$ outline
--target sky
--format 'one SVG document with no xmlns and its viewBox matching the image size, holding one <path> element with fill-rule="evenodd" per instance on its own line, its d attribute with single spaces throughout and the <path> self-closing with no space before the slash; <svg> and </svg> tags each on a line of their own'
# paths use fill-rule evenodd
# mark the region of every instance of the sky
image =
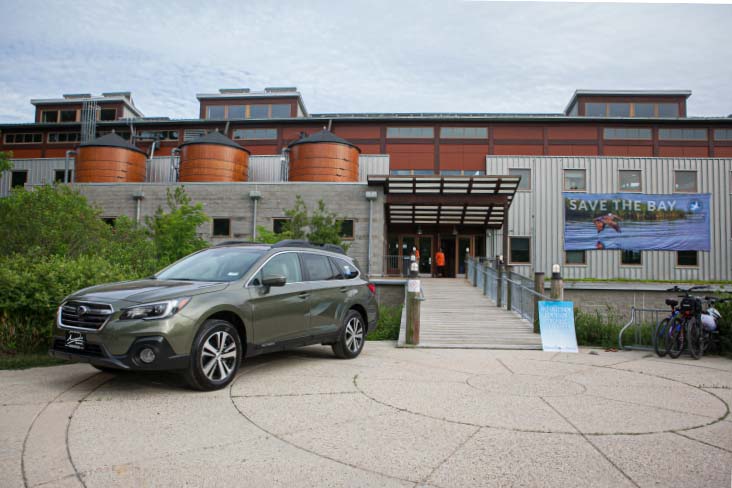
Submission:
<svg viewBox="0 0 732 488">
<path fill-rule="evenodd" d="M 688 113 L 692 116 L 727 116 L 732 110 L 732 5 L 547 3 L 399 1 L 206 1 L 61 1 L 3 0 L 3 25 L 0 36 L 0 122 L 31 122 L 34 114 L 30 98 L 56 98 L 65 93 L 132 92 L 136 106 L 147 116 L 198 118 L 197 93 L 215 93 L 220 88 L 248 87 L 257 92 L 267 86 L 297 86 L 310 113 L 357 112 L 426 112 L 561 113 L 576 89 L 689 89 Z"/>
</svg>

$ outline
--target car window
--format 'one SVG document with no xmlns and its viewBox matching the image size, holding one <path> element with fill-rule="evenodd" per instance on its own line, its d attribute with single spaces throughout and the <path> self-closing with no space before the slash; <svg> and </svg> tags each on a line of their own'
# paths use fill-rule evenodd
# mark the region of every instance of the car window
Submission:
<svg viewBox="0 0 732 488">
<path fill-rule="evenodd" d="M 156 275 L 157 280 L 218 281 L 223 282 L 234 281 L 242 277 L 261 256 L 265 251 L 258 249 L 231 247 L 221 247 L 217 248 L 211 248 L 189 256 L 172 265 Z"/>
<path fill-rule="evenodd" d="M 297 254 L 292 252 L 277 255 L 266 263 L 260 272 L 258 277 L 261 284 L 262 277 L 265 276 L 274 275 L 285 276 L 287 284 L 288 283 L 302 282 L 302 275 L 299 260 Z"/>
<path fill-rule="evenodd" d="M 338 270 L 338 274 L 340 275 L 338 279 L 351 279 L 356 278 L 359 274 L 358 269 L 351 263 L 343 259 L 335 258 L 331 258 L 335 266 Z"/>
<path fill-rule="evenodd" d="M 323 255 L 308 253 L 303 253 L 302 255 L 305 268 L 307 270 L 310 281 L 321 281 L 337 279 L 336 274 L 331 266 L 329 258 Z"/>
</svg>

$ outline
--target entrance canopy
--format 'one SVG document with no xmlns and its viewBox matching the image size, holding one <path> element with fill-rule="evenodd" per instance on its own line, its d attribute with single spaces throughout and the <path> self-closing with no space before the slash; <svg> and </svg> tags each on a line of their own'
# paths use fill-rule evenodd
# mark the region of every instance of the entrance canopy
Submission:
<svg viewBox="0 0 732 488">
<path fill-rule="evenodd" d="M 482 226 L 488 228 L 501 228 L 507 219 L 508 211 L 520 180 L 520 176 L 449 176 L 429 175 L 423 176 L 392 175 L 388 176 L 368 176 L 368 184 L 372 186 L 383 186 L 387 224 L 433 224 Z"/>
</svg>

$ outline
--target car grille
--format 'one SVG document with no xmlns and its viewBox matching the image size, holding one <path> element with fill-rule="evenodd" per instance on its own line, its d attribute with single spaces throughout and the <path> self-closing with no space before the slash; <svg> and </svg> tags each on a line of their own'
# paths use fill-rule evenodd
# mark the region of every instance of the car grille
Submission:
<svg viewBox="0 0 732 488">
<path fill-rule="evenodd" d="M 91 330 L 98 330 L 106 323 L 113 311 L 112 307 L 107 304 L 92 303 L 86 302 L 70 301 L 62 305 L 60 313 L 60 324 L 63 326 Z"/>
<path fill-rule="evenodd" d="M 86 356 L 97 357 L 106 357 L 100 345 L 87 343 L 83 350 L 66 347 L 64 339 L 55 339 L 53 347 L 54 350 L 69 353 Z"/>
</svg>

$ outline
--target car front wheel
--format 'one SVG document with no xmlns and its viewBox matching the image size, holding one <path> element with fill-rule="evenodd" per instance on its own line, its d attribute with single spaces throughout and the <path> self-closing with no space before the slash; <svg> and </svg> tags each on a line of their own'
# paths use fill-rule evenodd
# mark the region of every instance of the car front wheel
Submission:
<svg viewBox="0 0 732 488">
<path fill-rule="evenodd" d="M 363 318 L 360 313 L 354 310 L 350 310 L 344 320 L 344 325 L 338 341 L 332 347 L 334 353 L 338 358 L 349 359 L 357 357 L 363 349 L 365 337 L 365 326 Z"/>
<path fill-rule="evenodd" d="M 225 388 L 234 378 L 240 365 L 242 354 L 242 346 L 237 330 L 228 321 L 214 319 L 205 321 L 199 331 L 193 344 L 190 363 L 184 375 L 187 382 L 194 389 L 207 391 Z"/>
</svg>

